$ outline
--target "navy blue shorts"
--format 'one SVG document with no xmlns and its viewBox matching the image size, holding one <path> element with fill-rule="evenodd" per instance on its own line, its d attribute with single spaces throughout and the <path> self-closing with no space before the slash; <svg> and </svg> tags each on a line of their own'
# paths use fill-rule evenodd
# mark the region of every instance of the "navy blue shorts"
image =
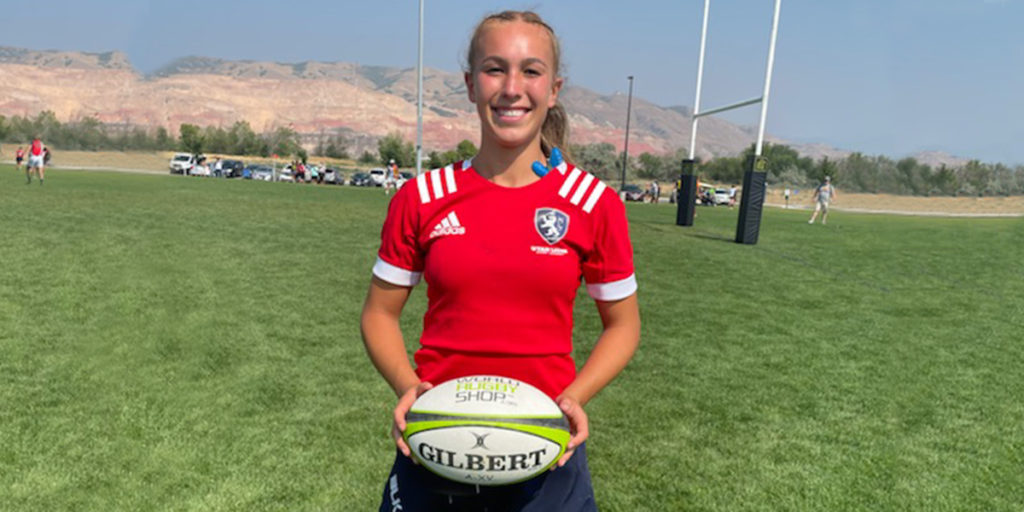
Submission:
<svg viewBox="0 0 1024 512">
<path fill-rule="evenodd" d="M 385 485 L 380 508 L 380 512 L 424 512 L 447 511 L 498 512 L 597 512 L 587 461 L 585 443 L 578 447 L 566 465 L 522 483 L 506 486 L 474 486 L 451 481 L 435 475 L 398 452 L 391 472 Z"/>
</svg>

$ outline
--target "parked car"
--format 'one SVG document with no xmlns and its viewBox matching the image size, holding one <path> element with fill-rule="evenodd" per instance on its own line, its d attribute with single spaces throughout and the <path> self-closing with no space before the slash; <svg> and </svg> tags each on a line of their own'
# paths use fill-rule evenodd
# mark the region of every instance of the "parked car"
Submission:
<svg viewBox="0 0 1024 512">
<path fill-rule="evenodd" d="M 192 176 L 211 177 L 212 175 L 212 171 L 209 165 L 204 160 L 200 160 L 200 162 L 193 166 L 189 169 L 188 174 Z"/>
<path fill-rule="evenodd" d="M 273 181 L 274 171 L 271 166 L 263 164 L 252 164 L 243 171 L 243 177 L 246 177 L 244 173 L 248 173 L 249 179 L 264 181 Z"/>
<path fill-rule="evenodd" d="M 364 187 L 375 186 L 371 177 L 369 173 L 363 172 L 357 172 L 352 175 L 349 181 L 349 185 L 354 186 L 359 186 Z"/>
<path fill-rule="evenodd" d="M 374 186 L 380 187 L 384 185 L 386 179 L 387 173 L 385 169 L 379 168 L 374 168 L 369 171 L 369 174 Z"/>
<path fill-rule="evenodd" d="M 625 201 L 638 201 L 642 202 L 645 196 L 645 192 L 640 186 L 633 184 L 626 184 L 621 190 Z"/>
<path fill-rule="evenodd" d="M 345 181 L 344 174 L 337 170 L 329 167 L 324 169 L 322 174 L 324 183 L 330 184 L 343 185 Z"/>
<path fill-rule="evenodd" d="M 723 187 L 719 188 L 709 185 L 701 185 L 698 190 L 697 194 L 696 203 L 699 205 L 711 206 L 724 205 L 728 205 L 730 201 L 728 189 Z"/>
<path fill-rule="evenodd" d="M 277 175 L 277 181 L 286 182 L 295 182 L 295 174 L 290 164 L 280 170 Z"/>
<path fill-rule="evenodd" d="M 175 153 L 172 157 L 169 163 L 170 174 L 189 174 L 189 172 L 196 163 L 196 159 L 195 156 L 189 153 Z"/>
<path fill-rule="evenodd" d="M 236 160 L 227 160 L 221 160 L 222 176 L 228 178 L 241 178 L 245 167 L 242 161 Z"/>
</svg>

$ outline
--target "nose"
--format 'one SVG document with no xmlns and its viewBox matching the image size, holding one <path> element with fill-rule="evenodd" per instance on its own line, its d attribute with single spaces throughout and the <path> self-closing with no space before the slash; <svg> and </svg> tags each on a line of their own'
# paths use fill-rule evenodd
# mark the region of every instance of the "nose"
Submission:
<svg viewBox="0 0 1024 512">
<path fill-rule="evenodd" d="M 503 85 L 502 92 L 503 96 L 510 98 L 518 98 L 522 93 L 524 87 L 523 80 L 523 74 L 515 70 L 510 70 L 507 75 Z"/>
</svg>

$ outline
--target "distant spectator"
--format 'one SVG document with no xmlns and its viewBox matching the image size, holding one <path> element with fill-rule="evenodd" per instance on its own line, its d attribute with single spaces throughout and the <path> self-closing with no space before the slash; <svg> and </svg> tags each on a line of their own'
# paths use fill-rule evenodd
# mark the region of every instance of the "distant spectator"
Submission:
<svg viewBox="0 0 1024 512">
<path fill-rule="evenodd" d="M 22 163 L 23 163 L 24 159 L 25 152 L 23 148 L 19 146 L 16 151 L 16 170 L 20 171 Z"/>
<path fill-rule="evenodd" d="M 830 203 L 837 198 L 836 191 L 830 182 L 830 177 L 826 176 L 823 183 L 815 190 L 812 200 L 816 202 L 815 209 L 808 223 L 812 225 L 820 212 L 822 215 L 821 223 L 826 225 L 827 216 Z"/>
<path fill-rule="evenodd" d="M 653 180 L 650 185 L 648 194 L 652 203 L 657 204 L 660 199 L 660 186 L 656 180 Z"/>
<path fill-rule="evenodd" d="M 738 188 L 736 184 L 733 184 L 729 189 L 729 205 L 731 209 L 735 206 L 737 199 L 737 194 Z"/>
<path fill-rule="evenodd" d="M 386 167 L 385 184 L 384 182 L 385 195 L 389 195 L 391 189 L 395 189 L 397 192 L 397 184 L 398 166 L 394 159 L 391 159 Z"/>
<path fill-rule="evenodd" d="M 791 189 L 787 187 L 784 191 L 785 208 L 788 209 L 789 207 L 789 201 L 791 193 Z"/>
<path fill-rule="evenodd" d="M 219 178 L 223 176 L 223 166 L 221 158 L 217 157 L 213 165 L 213 170 L 214 176 Z"/>
<path fill-rule="evenodd" d="M 33 140 L 30 146 L 29 153 L 28 164 L 26 168 L 26 185 L 31 183 L 32 170 L 35 169 L 40 185 L 44 183 L 45 157 L 45 147 L 37 135 Z"/>
</svg>

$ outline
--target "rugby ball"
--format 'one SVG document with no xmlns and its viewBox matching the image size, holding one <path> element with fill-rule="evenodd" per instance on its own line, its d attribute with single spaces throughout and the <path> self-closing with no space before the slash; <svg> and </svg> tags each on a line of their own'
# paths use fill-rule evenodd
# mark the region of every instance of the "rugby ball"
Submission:
<svg viewBox="0 0 1024 512">
<path fill-rule="evenodd" d="M 520 380 L 490 375 L 477 375 L 457 378 L 437 385 L 420 396 L 406 415 L 407 427 L 403 435 L 417 461 L 433 473 L 454 481 L 477 485 L 498 486 L 521 482 L 541 474 L 552 466 L 565 452 L 570 436 L 569 423 L 555 402 L 540 390 Z"/>
</svg>

